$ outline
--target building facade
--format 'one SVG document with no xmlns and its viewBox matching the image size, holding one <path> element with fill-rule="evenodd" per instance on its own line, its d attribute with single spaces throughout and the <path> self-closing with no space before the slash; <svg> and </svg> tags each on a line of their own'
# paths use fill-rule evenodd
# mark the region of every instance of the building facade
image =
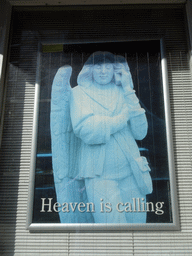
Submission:
<svg viewBox="0 0 192 256">
<path fill-rule="evenodd" d="M 0 231 L 1 235 L 0 255 L 192 255 L 192 191 L 191 187 L 192 181 L 192 133 L 191 129 L 192 93 L 192 61 L 191 57 L 192 41 L 192 1 L 138 1 L 85 1 L 77 0 L 72 3 L 62 0 L 58 2 L 53 0 L 31 1 L 2 0 L 1 5 L 0 61 L 1 85 L 0 90 L 1 138 L 0 159 L 1 207 L 0 211 L 1 221 Z M 46 207 L 48 207 L 48 197 L 54 198 L 51 186 L 52 172 L 50 150 L 49 119 L 50 103 L 50 87 L 56 70 L 65 63 L 64 59 L 70 54 L 69 62 L 75 59 L 76 64 L 82 51 L 88 53 L 87 46 L 96 51 L 97 44 L 108 43 L 107 48 L 113 42 L 118 49 L 129 46 L 137 50 L 127 50 L 131 70 L 143 71 L 142 82 L 139 75 L 133 81 L 144 86 L 146 82 L 151 85 L 146 93 L 157 94 L 150 96 L 155 102 L 146 102 L 147 110 L 153 105 L 153 114 L 148 114 L 147 119 L 156 120 L 154 116 L 161 116 L 159 108 L 164 100 L 169 109 L 170 126 L 165 132 L 171 144 L 169 148 L 173 162 L 171 168 L 169 163 L 171 182 L 167 184 L 167 176 L 163 174 L 164 164 L 164 153 L 167 149 L 163 142 L 158 141 L 151 163 L 158 159 L 161 172 L 160 176 L 154 176 L 153 182 L 156 189 L 157 199 L 163 201 L 166 194 L 168 202 L 164 219 L 148 217 L 147 223 L 156 223 L 142 227 L 138 225 L 126 229 L 121 226 L 113 228 L 109 225 L 99 230 L 90 225 L 88 229 L 77 226 L 72 228 L 58 227 L 55 223 L 59 223 L 56 207 L 50 218 L 49 213 L 39 214 L 37 197 L 44 198 L 44 191 L 47 195 Z M 159 68 L 165 58 L 167 63 L 162 70 L 167 74 L 162 78 L 166 80 L 168 97 L 160 98 L 161 90 L 157 91 L 152 89 L 160 83 L 154 70 Z M 164 126 L 157 125 L 154 129 L 157 137 L 163 133 Z M 41 83 L 40 104 L 37 98 L 38 83 Z M 168 226 L 175 217 L 177 221 L 176 228 Z M 143 92 L 138 85 L 137 92 L 142 97 Z M 166 52 L 159 45 L 162 39 Z M 46 178 L 41 173 L 46 167 Z M 51 224 L 48 228 L 40 224 L 47 223 Z M 38 148 L 34 154 L 34 144 Z M 68 45 L 64 51 L 63 45 Z M 35 175 L 31 169 L 36 169 Z M 124 46 L 125 41 L 130 43 Z M 66 54 L 63 59 L 63 50 Z"/>
</svg>

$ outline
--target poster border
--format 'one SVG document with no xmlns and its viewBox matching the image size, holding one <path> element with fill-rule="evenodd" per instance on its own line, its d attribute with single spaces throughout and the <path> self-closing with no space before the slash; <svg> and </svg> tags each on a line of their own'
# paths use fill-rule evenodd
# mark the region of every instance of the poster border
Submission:
<svg viewBox="0 0 192 256">
<path fill-rule="evenodd" d="M 163 96 L 165 112 L 165 122 L 167 145 L 167 152 L 168 162 L 170 181 L 170 186 L 172 213 L 173 223 L 152 223 L 134 224 L 128 223 L 108 224 L 104 223 L 100 224 L 96 223 L 86 223 L 80 224 L 76 223 L 72 224 L 56 223 L 32 223 L 33 209 L 34 194 L 35 180 L 36 155 L 37 137 L 38 123 L 39 107 L 40 85 L 40 71 L 38 67 L 40 67 L 41 57 L 41 46 L 43 45 L 50 44 L 50 42 L 39 42 L 37 57 L 36 81 L 35 86 L 35 98 L 34 109 L 32 141 L 31 160 L 30 170 L 29 185 L 28 200 L 27 219 L 26 228 L 31 232 L 42 232 L 46 231 L 59 232 L 94 232 L 92 231 L 101 232 L 109 232 L 114 231 L 118 232 L 135 230 L 138 231 L 142 230 L 147 231 L 151 231 L 176 230 L 180 230 L 178 204 L 176 182 L 174 161 L 173 146 L 173 141 L 171 120 L 170 103 L 169 94 L 168 71 L 166 52 L 165 41 L 163 37 L 159 37 L 157 38 L 152 38 L 132 40 L 131 41 L 144 41 L 159 40 L 160 44 L 161 66 L 162 81 L 163 91 Z M 73 42 L 54 42 L 54 44 L 61 44 L 88 43 L 86 42 Z M 130 40 L 116 40 L 112 42 L 129 42 Z M 112 41 L 103 41 L 106 42 L 110 42 Z M 90 43 L 96 43 L 94 42 L 87 42 Z"/>
</svg>

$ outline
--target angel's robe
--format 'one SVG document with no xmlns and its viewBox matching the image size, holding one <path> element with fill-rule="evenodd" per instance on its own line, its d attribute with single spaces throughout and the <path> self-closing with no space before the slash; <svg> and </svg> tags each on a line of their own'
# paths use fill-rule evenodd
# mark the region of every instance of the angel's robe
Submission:
<svg viewBox="0 0 192 256">
<path fill-rule="evenodd" d="M 70 104 L 70 112 L 73 130 L 76 136 L 82 140 L 81 146 L 78 158 L 79 174 L 78 173 L 79 178 L 93 178 L 97 176 L 101 176 L 106 179 L 122 179 L 132 174 L 132 172 L 129 161 L 125 154 L 127 148 L 129 153 L 130 151 L 133 158 L 137 159 L 140 155 L 139 149 L 135 140 L 137 139 L 141 140 L 146 136 L 147 130 L 147 122 L 144 110 L 141 108 L 133 89 L 130 95 L 125 96 L 122 86 L 118 86 L 112 83 L 108 85 L 91 85 L 87 87 L 84 87 L 80 85 L 72 89 Z M 124 117 L 124 111 L 127 106 L 130 113 L 128 121 Z M 121 141 L 117 140 L 121 137 Z"/>
</svg>

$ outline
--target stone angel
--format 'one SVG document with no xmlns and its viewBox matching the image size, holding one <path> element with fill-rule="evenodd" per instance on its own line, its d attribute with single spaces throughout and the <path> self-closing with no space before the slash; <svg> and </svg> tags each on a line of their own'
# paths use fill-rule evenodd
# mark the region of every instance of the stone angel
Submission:
<svg viewBox="0 0 192 256">
<path fill-rule="evenodd" d="M 124 57 L 113 54 L 109 52 L 95 52 L 88 58 L 78 76 L 77 81 L 77 86 L 72 89 L 70 85 L 70 80 L 72 69 L 69 65 L 60 68 L 55 76 L 52 87 L 51 108 L 51 126 L 52 158 L 54 178 L 57 198 L 57 202 L 67 202 L 72 204 L 72 209 L 65 207 L 59 211 L 61 223 L 146 223 L 146 212 L 138 210 L 135 204 L 140 201 L 145 202 L 147 194 L 152 193 L 152 183 L 150 175 L 150 169 L 146 158 L 141 156 L 136 140 L 142 140 L 147 134 L 148 125 L 144 109 L 140 106 L 139 101 L 135 93 L 131 75 L 128 64 Z M 79 208 L 74 209 L 74 203 L 81 204 Z M 92 208 L 86 206 L 92 203 Z"/>
</svg>

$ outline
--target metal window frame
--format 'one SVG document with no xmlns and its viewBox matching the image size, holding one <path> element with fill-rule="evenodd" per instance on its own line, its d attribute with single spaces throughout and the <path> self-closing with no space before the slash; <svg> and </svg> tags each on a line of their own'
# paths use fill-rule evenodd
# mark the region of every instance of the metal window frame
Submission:
<svg viewBox="0 0 192 256">
<path fill-rule="evenodd" d="M 177 195 L 176 182 L 174 162 L 173 149 L 171 120 L 170 105 L 169 96 L 168 73 L 166 53 L 165 41 L 163 37 L 145 38 L 145 40 L 160 40 L 161 64 L 162 76 L 163 90 L 165 113 L 165 117 L 166 129 L 168 158 L 170 181 L 171 202 L 172 208 L 172 213 L 173 223 L 155 223 L 133 224 L 90 224 L 76 224 L 50 223 L 52 224 L 44 223 L 32 223 L 32 214 L 34 194 L 35 169 L 36 163 L 35 161 L 36 157 L 37 135 L 38 122 L 39 104 L 40 85 L 39 82 L 39 68 L 41 60 L 41 56 L 40 49 L 42 44 L 53 44 L 53 42 L 46 41 L 42 42 L 39 42 L 39 47 L 37 59 L 36 81 L 35 90 L 34 118 L 33 123 L 33 131 L 32 146 L 31 157 L 30 180 L 28 198 L 28 202 L 27 219 L 26 228 L 31 232 L 42 232 L 46 231 L 53 232 L 106 232 L 111 231 L 115 232 L 135 230 L 139 231 L 140 230 L 151 231 L 158 230 L 156 231 L 169 230 L 180 230 L 179 220 L 179 216 Z M 68 43 L 76 43 L 71 41 L 67 42 L 63 42 L 55 42 L 55 44 Z M 144 39 L 138 40 L 143 41 Z"/>
</svg>

